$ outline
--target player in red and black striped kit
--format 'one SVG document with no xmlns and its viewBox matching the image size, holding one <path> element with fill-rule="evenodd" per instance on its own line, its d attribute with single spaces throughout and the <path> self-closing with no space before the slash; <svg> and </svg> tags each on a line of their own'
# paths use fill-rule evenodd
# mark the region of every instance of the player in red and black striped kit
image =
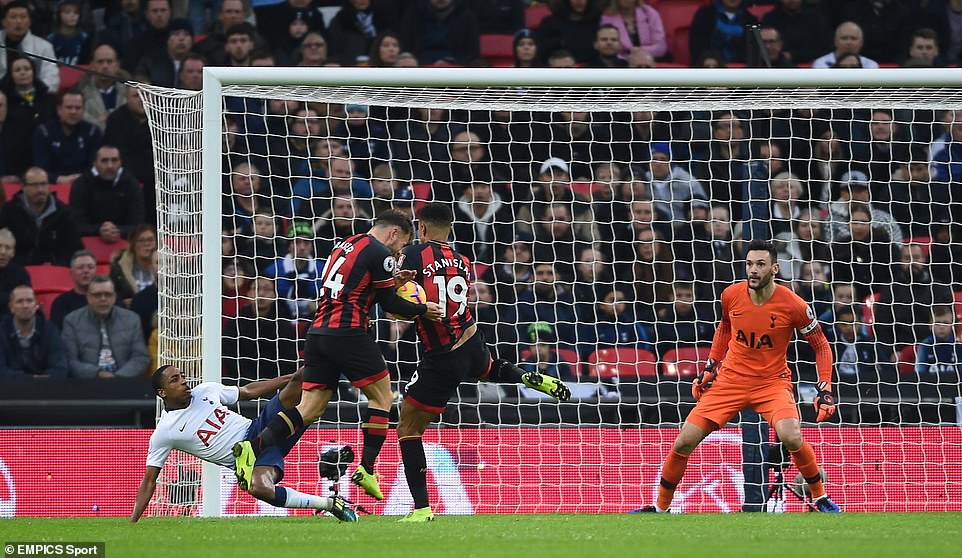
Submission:
<svg viewBox="0 0 962 558">
<path fill-rule="evenodd" d="M 443 317 L 438 321 L 417 320 L 417 331 L 422 344 L 422 355 L 416 372 L 406 387 L 405 397 L 401 407 L 397 433 L 407 481 L 414 500 L 414 511 L 400 521 L 418 522 L 433 520 L 433 514 L 429 505 L 426 481 L 426 459 L 421 438 L 428 425 L 441 413 L 461 382 L 466 381 L 523 384 L 564 401 L 570 399 L 570 390 L 558 379 L 535 372 L 525 372 L 503 359 L 493 360 L 468 304 L 468 295 L 471 279 L 471 266 L 468 259 L 454 251 L 448 241 L 453 219 L 452 211 L 446 204 L 430 203 L 421 210 L 419 218 L 419 235 L 422 242 L 404 249 L 399 262 L 401 270 L 415 272 L 414 280 L 424 288 L 428 300 L 437 300 L 443 310 Z"/>
<path fill-rule="evenodd" d="M 376 301 L 385 311 L 402 315 L 418 315 L 429 321 L 442 317 L 442 308 L 437 303 L 415 304 L 400 298 L 395 292 L 396 286 L 410 280 L 415 273 L 396 271 L 396 257 L 401 249 L 410 243 L 413 231 L 412 223 L 403 213 L 392 210 L 378 215 L 370 232 L 349 237 L 335 246 L 322 273 L 322 287 L 315 319 L 306 339 L 303 388 L 304 393 L 298 406 L 281 411 L 254 440 L 237 443 L 234 448 L 236 471 L 239 481 L 250 484 L 249 473 L 258 455 L 319 418 L 325 410 L 342 373 L 367 396 L 368 407 L 363 429 L 364 445 L 360 464 L 352 475 L 352 481 L 377 500 L 383 497 L 373 472 L 375 460 L 387 435 L 390 409 L 394 401 L 388 370 L 380 350 L 368 331 L 371 308 Z"/>
</svg>

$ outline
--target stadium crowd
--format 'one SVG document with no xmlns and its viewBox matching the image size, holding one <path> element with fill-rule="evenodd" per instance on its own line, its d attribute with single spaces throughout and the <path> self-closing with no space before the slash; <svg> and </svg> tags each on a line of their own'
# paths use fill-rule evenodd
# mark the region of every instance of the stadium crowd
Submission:
<svg viewBox="0 0 962 558">
<path fill-rule="evenodd" d="M 741 244 L 761 234 L 775 239 L 780 250 L 780 278 L 812 304 L 835 349 L 838 377 L 856 381 L 923 381 L 958 383 L 962 356 L 957 309 L 962 303 L 962 199 L 962 111 L 826 110 L 620 113 L 459 111 L 227 98 L 224 203 L 224 376 L 233 382 L 294 372 L 301 338 L 312 316 L 325 257 L 340 238 L 367 230 L 372 216 L 392 206 L 412 213 L 428 198 L 456 206 L 455 245 L 476 263 L 477 280 L 470 296 L 485 335 L 503 356 L 569 380 L 591 382 L 619 375 L 603 362 L 630 361 L 633 376 L 682 376 L 696 372 L 678 361 L 703 361 L 715 327 L 720 290 L 743 275 Z M 137 377 L 156 359 L 157 260 L 156 199 L 151 134 L 139 93 L 124 80 L 200 90 L 203 66 L 468 66 L 636 68 L 667 67 L 955 67 L 962 57 L 962 0 L 715 1 L 573 0 L 531 4 L 522 0 L 284 0 L 154 0 L 26 2 L 3 2 L 0 67 L 0 169 L 4 198 L 0 216 L 0 377 Z M 400 362 L 398 375 L 408 378 L 416 361 L 411 324 L 384 320 L 376 323 L 384 349 Z M 814 378 L 814 359 L 798 346 L 799 375 Z M 9 48 L 96 70 L 86 75 Z M 760 24 L 758 56 L 751 54 L 751 24 Z M 760 184 L 768 202 L 748 202 Z M 745 223 L 748 216 L 764 221 L 763 231 Z"/>
</svg>

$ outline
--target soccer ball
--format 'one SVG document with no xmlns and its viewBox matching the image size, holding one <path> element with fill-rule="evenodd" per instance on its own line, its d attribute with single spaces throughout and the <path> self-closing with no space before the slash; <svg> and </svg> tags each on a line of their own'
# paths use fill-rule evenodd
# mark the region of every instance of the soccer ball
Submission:
<svg viewBox="0 0 962 558">
<path fill-rule="evenodd" d="M 426 303 L 427 300 L 425 291 L 419 284 L 413 281 L 409 281 L 396 289 L 396 292 L 399 297 L 410 302 L 421 304 Z M 406 321 L 414 321 L 418 316 L 404 316 L 388 313 L 388 316 L 397 320 Z"/>
</svg>

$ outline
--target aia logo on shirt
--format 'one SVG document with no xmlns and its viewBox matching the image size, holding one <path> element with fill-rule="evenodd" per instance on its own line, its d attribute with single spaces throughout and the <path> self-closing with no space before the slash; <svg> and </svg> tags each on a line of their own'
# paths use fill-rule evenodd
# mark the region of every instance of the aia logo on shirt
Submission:
<svg viewBox="0 0 962 558">
<path fill-rule="evenodd" d="M 221 430 L 227 416 L 227 412 L 219 408 L 215 408 L 212 414 L 206 419 L 201 428 L 197 430 L 196 435 L 205 447 L 209 447 L 209 439 Z"/>
<path fill-rule="evenodd" d="M 773 342 L 768 334 L 763 334 L 759 337 L 755 332 L 751 332 L 748 336 L 743 330 L 737 330 L 735 340 L 752 349 L 769 349 L 773 348 Z"/>
</svg>

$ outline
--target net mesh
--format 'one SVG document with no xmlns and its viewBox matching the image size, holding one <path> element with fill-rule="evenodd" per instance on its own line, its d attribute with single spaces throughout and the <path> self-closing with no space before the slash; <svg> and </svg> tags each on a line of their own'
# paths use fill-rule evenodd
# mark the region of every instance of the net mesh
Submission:
<svg viewBox="0 0 962 558">
<path fill-rule="evenodd" d="M 773 239 L 779 252 L 779 280 L 809 302 L 833 344 L 840 421 L 804 430 L 829 477 L 828 490 L 850 510 L 962 510 L 956 422 L 962 349 L 954 345 L 962 287 L 957 244 L 962 173 L 954 150 L 962 138 L 962 95 L 952 88 L 504 88 L 280 87 L 229 85 L 223 89 L 223 230 L 201 231 L 201 97 L 153 87 L 141 88 L 154 136 L 157 168 L 160 252 L 160 362 L 177 361 L 191 379 L 200 380 L 202 367 L 222 367 L 225 384 L 238 384 L 292 372 L 298 365 L 327 254 L 337 240 L 368 229 L 372 217 L 390 207 L 411 213 L 429 199 L 450 202 L 456 211 L 455 246 L 475 263 L 471 303 L 483 333 L 497 355 L 571 381 L 575 400 L 562 406 L 515 385 L 463 385 L 429 435 L 429 484 L 442 512 L 620 511 L 651 501 L 661 460 L 691 407 L 690 380 L 702 368 L 719 317 L 721 289 L 744 277 L 743 248 L 749 239 Z M 679 490 L 675 508 L 688 511 L 733 510 L 744 501 L 766 501 L 769 470 L 741 466 L 753 451 L 764 456 L 771 434 L 751 426 L 760 419 L 744 414 L 700 447 Z M 349 443 L 359 450 L 358 421 L 364 398 L 344 381 L 318 425 L 289 457 L 285 482 L 304 492 L 327 493 L 331 483 L 317 477 L 317 455 L 330 444 Z M 203 233 L 221 235 L 224 255 L 222 300 L 223 340 L 221 363 L 200 361 L 201 247 Z M 372 324 L 399 394 L 416 369 L 418 354 L 413 325 L 376 315 Z M 788 350 L 803 422 L 813 422 L 814 355 L 802 339 Z M 390 493 L 377 512 L 404 513 L 411 504 L 396 450 L 390 440 L 378 461 Z M 197 461 L 184 456 L 164 469 L 167 483 L 197 488 Z M 173 488 L 155 501 L 154 513 L 192 513 L 193 499 L 175 499 Z M 224 477 L 224 513 L 248 510 Z M 311 228 L 310 240 L 291 239 L 301 221 Z"/>
</svg>

